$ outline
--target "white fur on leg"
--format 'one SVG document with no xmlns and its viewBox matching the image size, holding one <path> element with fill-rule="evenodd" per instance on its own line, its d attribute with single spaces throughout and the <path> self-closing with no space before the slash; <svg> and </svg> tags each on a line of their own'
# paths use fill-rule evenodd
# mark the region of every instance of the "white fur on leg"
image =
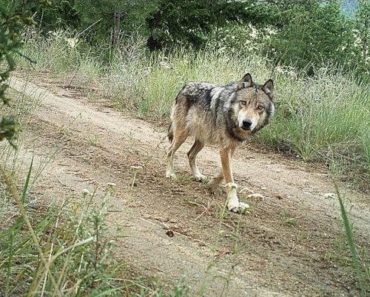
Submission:
<svg viewBox="0 0 370 297">
<path fill-rule="evenodd" d="M 193 175 L 196 181 L 202 181 L 200 182 L 207 181 L 207 177 L 201 173 L 196 165 L 192 168 Z"/>
<path fill-rule="evenodd" d="M 166 177 L 169 178 L 176 179 L 176 177 L 173 166 L 173 157 L 171 156 L 169 157 L 168 158 L 167 162 Z"/>
<path fill-rule="evenodd" d="M 237 196 L 237 185 L 234 183 L 229 183 L 224 186 L 226 186 L 227 196 L 227 206 L 229 211 L 240 213 L 244 213 L 247 208 L 249 208 L 249 205 L 245 203 L 239 201 L 238 197 Z"/>
<path fill-rule="evenodd" d="M 166 171 L 166 176 L 167 178 L 176 179 L 176 174 L 175 173 L 170 171 Z"/>
<path fill-rule="evenodd" d="M 229 183 L 225 185 L 227 193 L 227 205 L 229 210 L 234 212 L 238 212 L 237 211 L 239 207 L 239 200 L 237 196 L 237 185 L 234 183 Z"/>
</svg>

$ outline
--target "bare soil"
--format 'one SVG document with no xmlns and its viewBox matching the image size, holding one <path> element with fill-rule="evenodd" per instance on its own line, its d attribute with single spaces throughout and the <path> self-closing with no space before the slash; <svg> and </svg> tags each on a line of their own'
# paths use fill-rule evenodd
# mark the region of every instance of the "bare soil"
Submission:
<svg viewBox="0 0 370 297">
<path fill-rule="evenodd" d="M 357 296 L 356 283 L 345 243 L 337 198 L 329 194 L 334 192 L 333 182 L 324 168 L 312 168 L 298 161 L 290 160 L 273 153 L 260 152 L 253 146 L 246 144 L 236 154 L 233 161 L 234 174 L 241 191 L 240 198 L 253 206 L 246 215 L 228 213 L 225 209 L 225 195 L 221 187 L 217 193 L 211 194 L 205 185 L 192 180 L 188 166 L 186 154 L 191 144 L 189 140 L 179 151 L 175 163 L 180 177 L 176 182 L 165 178 L 166 129 L 124 113 L 113 110 L 110 100 L 89 100 L 79 91 L 40 79 L 36 85 L 19 79 L 12 79 L 11 88 L 39 100 L 40 104 L 33 114 L 30 124 L 26 127 L 19 155 L 26 166 L 32 156 L 38 169 L 45 166 L 31 194 L 45 204 L 66 197 L 80 200 L 82 189 L 102 193 L 109 183 L 115 183 L 115 196 L 108 201 L 110 234 L 117 242 L 116 257 L 145 275 L 157 277 L 166 284 L 174 284 L 180 279 L 191 288 L 191 296 Z M 369 197 L 340 185 L 356 232 L 358 243 L 369 251 L 370 217 Z M 218 173 L 219 159 L 216 148 L 208 147 L 199 154 L 199 166 L 207 176 Z M 141 166 L 142 170 L 137 171 L 135 166 Z M 248 194 L 260 194 L 248 198 Z"/>
</svg>

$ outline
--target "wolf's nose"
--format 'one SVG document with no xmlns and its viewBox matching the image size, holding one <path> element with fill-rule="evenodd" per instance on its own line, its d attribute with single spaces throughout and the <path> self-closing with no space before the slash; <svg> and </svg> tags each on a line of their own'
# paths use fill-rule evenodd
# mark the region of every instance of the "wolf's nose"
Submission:
<svg viewBox="0 0 370 297">
<path fill-rule="evenodd" d="M 250 130 L 252 123 L 250 120 L 244 120 L 242 123 L 242 129 L 246 130 Z"/>
</svg>

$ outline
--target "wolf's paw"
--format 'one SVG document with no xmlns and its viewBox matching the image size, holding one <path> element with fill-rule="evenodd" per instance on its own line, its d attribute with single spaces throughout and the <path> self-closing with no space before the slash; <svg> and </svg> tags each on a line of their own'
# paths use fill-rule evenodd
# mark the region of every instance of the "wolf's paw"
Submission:
<svg viewBox="0 0 370 297">
<path fill-rule="evenodd" d="M 173 172 L 166 172 L 166 177 L 171 179 L 176 180 L 177 178 L 176 174 Z"/>
<path fill-rule="evenodd" d="M 208 177 L 200 173 L 196 175 L 194 175 L 194 179 L 199 182 L 206 182 L 208 181 Z"/>
<path fill-rule="evenodd" d="M 228 210 L 232 212 L 244 214 L 242 213 L 245 213 L 247 209 L 249 209 L 250 206 L 246 203 L 242 202 L 237 202 L 239 203 L 229 203 L 228 206 Z"/>
<path fill-rule="evenodd" d="M 228 202 L 227 204 L 228 210 L 237 213 L 244 213 L 249 207 L 249 205 L 245 203 L 239 201 L 238 197 L 237 196 L 237 185 L 233 183 L 229 183 L 225 185 L 225 186 L 227 190 L 227 198 Z"/>
</svg>

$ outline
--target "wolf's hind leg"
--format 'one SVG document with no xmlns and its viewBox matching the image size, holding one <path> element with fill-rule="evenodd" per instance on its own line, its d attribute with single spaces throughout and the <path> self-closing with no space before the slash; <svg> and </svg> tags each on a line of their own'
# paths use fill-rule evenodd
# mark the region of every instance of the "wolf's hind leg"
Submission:
<svg viewBox="0 0 370 297">
<path fill-rule="evenodd" d="M 188 136 L 188 132 L 187 129 L 185 129 L 175 128 L 173 134 L 173 139 L 169 149 L 167 153 L 167 162 L 166 177 L 175 178 L 176 178 L 173 165 L 173 160 L 175 152 L 177 151 L 180 146 L 184 143 Z"/>
<path fill-rule="evenodd" d="M 218 187 L 222 182 L 224 178 L 223 172 L 221 168 L 219 174 L 211 178 L 208 184 L 209 189 L 211 192 L 212 193 L 216 192 L 216 191 Z"/>
<path fill-rule="evenodd" d="M 204 145 L 204 143 L 196 139 L 193 145 L 187 154 L 189 159 L 189 163 L 194 177 L 197 181 L 204 181 L 208 178 L 202 174 L 197 166 L 196 161 L 196 157 L 199 152 L 203 149 Z"/>
</svg>

